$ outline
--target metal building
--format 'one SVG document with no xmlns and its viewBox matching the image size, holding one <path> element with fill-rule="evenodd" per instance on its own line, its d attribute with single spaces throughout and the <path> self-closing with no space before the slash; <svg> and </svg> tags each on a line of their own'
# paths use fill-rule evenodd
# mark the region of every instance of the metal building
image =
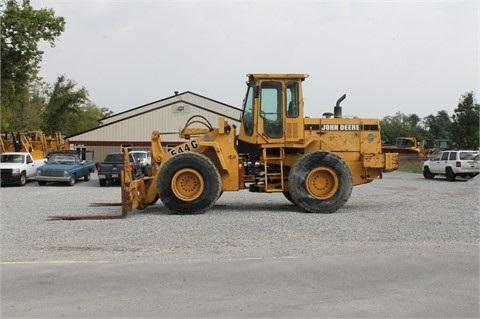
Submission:
<svg viewBox="0 0 480 319">
<path fill-rule="evenodd" d="M 92 159 L 96 162 L 101 162 L 108 152 L 120 152 L 123 147 L 146 150 L 150 148 L 151 134 L 154 129 L 162 132 L 172 132 L 172 134 L 162 135 L 162 144 L 166 150 L 182 142 L 178 135 L 178 131 L 183 127 L 190 117 L 197 115 L 204 116 L 215 128 L 218 124 L 218 116 L 224 116 L 226 120 L 239 126 L 239 121 L 241 114 L 241 109 L 205 97 L 186 90 L 182 93 L 175 92 L 175 95 L 113 115 L 107 118 L 102 119 L 99 127 L 68 137 L 71 149 L 86 151 L 85 159 Z"/>
</svg>

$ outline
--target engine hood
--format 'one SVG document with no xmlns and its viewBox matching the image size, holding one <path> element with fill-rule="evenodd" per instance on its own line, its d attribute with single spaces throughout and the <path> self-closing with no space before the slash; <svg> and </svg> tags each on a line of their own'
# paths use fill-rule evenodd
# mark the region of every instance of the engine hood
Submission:
<svg viewBox="0 0 480 319">
<path fill-rule="evenodd" d="M 11 163 L 1 162 L 0 165 L 0 169 L 12 169 L 19 168 L 24 164 L 18 163 Z"/>
</svg>

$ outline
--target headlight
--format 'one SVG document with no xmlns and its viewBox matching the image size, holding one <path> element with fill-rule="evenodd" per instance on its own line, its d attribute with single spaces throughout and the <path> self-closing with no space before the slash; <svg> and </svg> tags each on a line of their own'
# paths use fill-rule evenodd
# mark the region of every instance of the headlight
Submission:
<svg viewBox="0 0 480 319">
<path fill-rule="evenodd" d="M 41 176 L 42 175 L 42 171 L 38 170 L 37 170 L 36 174 L 37 176 Z"/>
<path fill-rule="evenodd" d="M 21 173 L 20 168 L 16 168 L 12 169 L 12 175 L 16 175 Z"/>
<path fill-rule="evenodd" d="M 71 175 L 66 171 L 63 172 L 63 177 L 68 177 Z"/>
</svg>

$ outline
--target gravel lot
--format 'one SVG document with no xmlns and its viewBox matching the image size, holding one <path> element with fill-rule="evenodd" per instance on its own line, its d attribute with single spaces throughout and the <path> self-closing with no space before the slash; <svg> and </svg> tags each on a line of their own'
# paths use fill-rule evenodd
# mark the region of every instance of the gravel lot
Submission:
<svg viewBox="0 0 480 319">
<path fill-rule="evenodd" d="M 348 203 L 335 214 L 309 214 L 301 212 L 280 194 L 258 194 L 245 191 L 223 194 L 213 209 L 202 215 L 170 215 L 160 202 L 142 211 L 136 211 L 125 219 L 113 220 L 59 221 L 47 219 L 50 214 L 120 214 L 120 207 L 89 207 L 91 202 L 120 202 L 120 187 L 116 185 L 100 187 L 95 173 L 90 182 L 80 181 L 73 187 L 57 185 L 38 186 L 36 182 L 30 182 L 24 187 L 1 187 L 1 260 L 5 262 L 128 260 L 151 258 L 170 260 L 226 260 L 240 258 L 270 258 L 296 256 L 339 255 L 345 252 L 382 252 L 394 250 L 454 252 L 478 255 L 479 231 L 479 177 L 466 181 L 448 182 L 440 177 L 426 181 L 421 174 L 394 172 L 384 174 L 384 178 L 365 185 L 355 187 Z"/>
</svg>

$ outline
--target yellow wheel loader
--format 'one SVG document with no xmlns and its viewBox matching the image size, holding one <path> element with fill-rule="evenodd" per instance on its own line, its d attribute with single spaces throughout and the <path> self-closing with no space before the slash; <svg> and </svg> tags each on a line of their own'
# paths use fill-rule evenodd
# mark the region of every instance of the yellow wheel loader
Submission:
<svg viewBox="0 0 480 319">
<path fill-rule="evenodd" d="M 152 131 L 151 144 L 152 163 L 149 175 L 134 180 L 128 164 L 122 174 L 122 215 L 117 217 L 124 217 L 133 209 L 144 209 L 160 200 L 174 214 L 200 214 L 211 208 L 223 192 L 245 190 L 266 193 L 282 192 L 287 199 L 308 213 L 334 213 L 349 200 L 353 186 L 368 183 L 382 176 L 382 172 L 389 172 L 398 169 L 398 153 L 382 153 L 381 144 L 380 123 L 378 119 L 343 117 L 341 103 L 345 95 L 338 100 L 332 113 L 324 113 L 321 118 L 304 117 L 304 107 L 302 83 L 308 76 L 303 74 L 249 74 L 241 121 L 239 128 L 220 117 L 216 128 L 202 116 L 193 116 L 178 133 L 185 142 L 165 152 L 161 140 L 162 132 Z M 128 163 L 128 150 L 124 149 L 124 160 Z"/>
</svg>

